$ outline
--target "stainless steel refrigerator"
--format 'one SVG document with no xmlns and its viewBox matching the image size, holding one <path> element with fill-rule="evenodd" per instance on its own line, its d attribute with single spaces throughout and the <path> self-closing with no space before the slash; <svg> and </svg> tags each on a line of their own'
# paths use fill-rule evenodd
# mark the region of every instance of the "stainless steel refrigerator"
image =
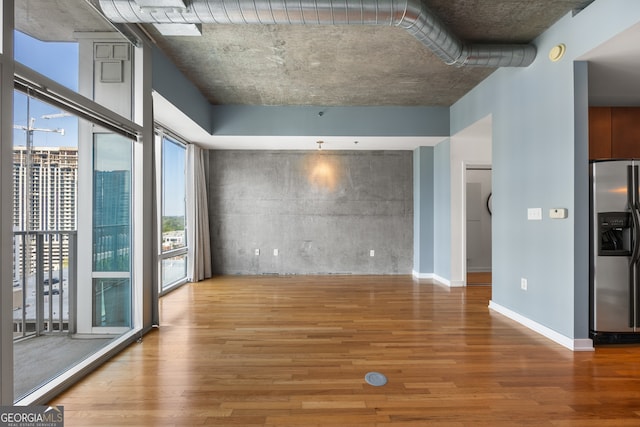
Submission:
<svg viewBox="0 0 640 427">
<path fill-rule="evenodd" d="M 596 344 L 603 343 L 640 342 L 640 193 L 639 189 L 640 173 L 640 161 L 628 160 L 610 160 L 591 163 L 591 242 L 590 247 L 591 257 L 590 286 L 590 335 Z"/>
</svg>

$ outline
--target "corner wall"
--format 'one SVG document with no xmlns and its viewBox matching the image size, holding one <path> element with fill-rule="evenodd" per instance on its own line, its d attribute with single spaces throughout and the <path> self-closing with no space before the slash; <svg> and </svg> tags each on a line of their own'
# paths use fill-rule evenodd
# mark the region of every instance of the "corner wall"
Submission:
<svg viewBox="0 0 640 427">
<path fill-rule="evenodd" d="M 413 179 L 414 185 L 413 189 L 414 211 L 414 225 L 413 275 L 419 278 L 433 278 L 434 266 L 434 147 L 417 147 L 413 153 Z"/>
<path fill-rule="evenodd" d="M 211 120 L 211 107 L 207 99 L 200 92 L 196 86 L 188 80 L 180 70 L 166 56 L 160 49 L 154 46 L 152 52 L 152 89 L 163 97 L 196 123 L 209 134 L 213 132 Z"/>
<path fill-rule="evenodd" d="M 219 151 L 210 151 L 209 184 L 210 222 L 213 270 L 217 274 L 410 274 L 412 266 L 413 179 L 412 174 L 412 151 Z"/>
<path fill-rule="evenodd" d="M 640 2 L 633 0 L 597 0 L 576 16 L 567 15 L 537 39 L 538 57 L 532 65 L 523 69 L 499 69 L 451 107 L 451 131 L 452 135 L 491 113 L 493 124 L 493 286 L 492 303 L 546 331 L 547 336 L 557 336 L 567 347 L 574 348 L 587 341 L 588 295 L 588 256 L 581 247 L 588 229 L 581 229 L 588 221 L 588 204 L 584 192 L 588 166 L 584 153 L 585 141 L 584 105 L 576 105 L 576 99 L 584 100 L 585 84 L 576 85 L 574 61 L 621 31 L 640 21 Z M 551 63 L 546 55 L 552 47 L 561 42 L 567 45 L 567 55 L 559 62 Z M 562 220 L 549 219 L 549 208 L 569 208 L 569 218 Z M 527 208 L 542 208 L 543 219 L 538 221 L 527 220 Z M 527 291 L 520 288 L 520 278 L 528 279 Z"/>
<path fill-rule="evenodd" d="M 451 286 L 451 201 L 452 197 L 451 188 L 451 165 L 450 161 L 451 153 L 451 140 L 447 140 L 439 144 L 434 147 L 434 278 L 440 282 Z"/>
</svg>

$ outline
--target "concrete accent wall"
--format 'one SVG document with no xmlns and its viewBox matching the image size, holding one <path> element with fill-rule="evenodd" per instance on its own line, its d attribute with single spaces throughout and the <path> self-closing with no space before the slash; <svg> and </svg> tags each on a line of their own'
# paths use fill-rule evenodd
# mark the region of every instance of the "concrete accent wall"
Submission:
<svg viewBox="0 0 640 427">
<path fill-rule="evenodd" d="M 222 151 L 210 151 L 209 189 L 213 271 L 219 274 L 411 274 L 413 259 L 413 198 L 412 151 Z"/>
</svg>

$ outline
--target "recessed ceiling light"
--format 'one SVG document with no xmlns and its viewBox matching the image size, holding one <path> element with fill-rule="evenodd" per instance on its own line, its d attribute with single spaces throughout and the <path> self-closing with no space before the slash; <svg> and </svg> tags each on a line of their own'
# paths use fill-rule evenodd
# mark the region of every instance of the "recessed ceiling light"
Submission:
<svg viewBox="0 0 640 427">
<path fill-rule="evenodd" d="M 566 45 L 562 43 L 555 46 L 550 50 L 549 54 L 549 58 L 552 62 L 556 62 L 560 60 L 564 55 L 566 52 Z"/>
</svg>

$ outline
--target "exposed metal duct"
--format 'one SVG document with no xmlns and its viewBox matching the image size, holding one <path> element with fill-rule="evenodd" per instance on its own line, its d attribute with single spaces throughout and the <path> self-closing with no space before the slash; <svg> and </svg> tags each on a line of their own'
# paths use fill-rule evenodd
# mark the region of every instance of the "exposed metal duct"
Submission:
<svg viewBox="0 0 640 427">
<path fill-rule="evenodd" d="M 103 11 L 112 22 L 127 23 L 179 24 L 278 24 L 349 25 L 380 25 L 401 27 L 418 39 L 448 65 L 491 67 L 526 67 L 534 61 L 537 49 L 532 44 L 464 44 L 419 0 L 205 0 L 98 0 Z"/>
</svg>

